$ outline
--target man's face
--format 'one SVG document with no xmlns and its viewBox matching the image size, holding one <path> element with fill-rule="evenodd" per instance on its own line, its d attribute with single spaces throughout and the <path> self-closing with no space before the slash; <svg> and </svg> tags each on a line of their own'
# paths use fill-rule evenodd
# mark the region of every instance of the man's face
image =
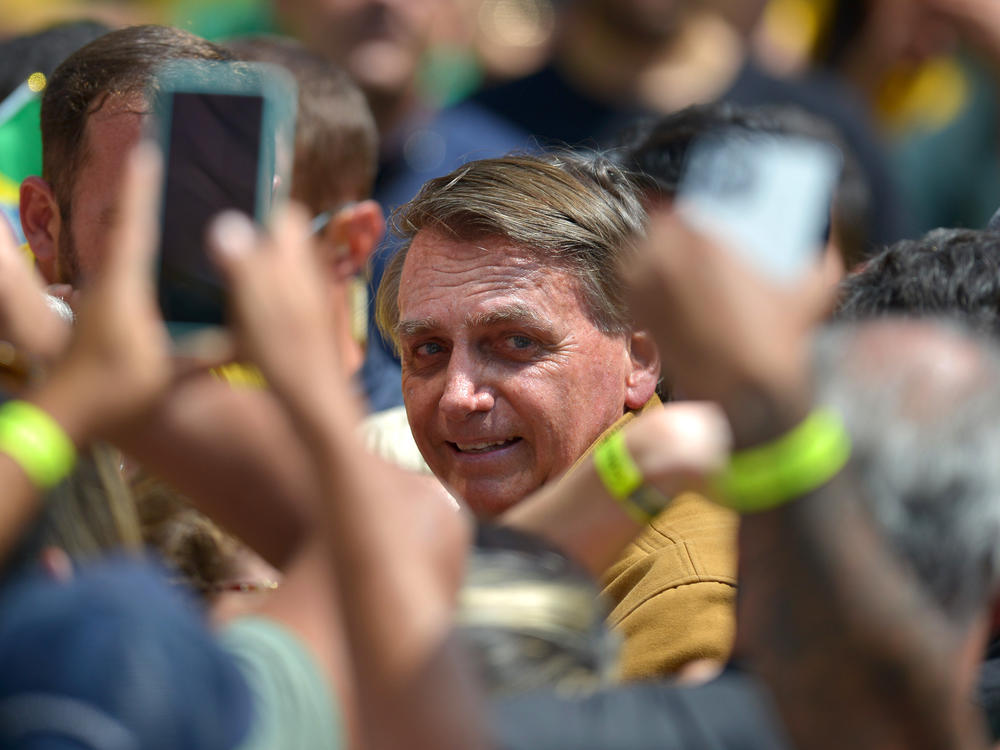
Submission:
<svg viewBox="0 0 1000 750">
<path fill-rule="evenodd" d="M 343 66 L 357 83 L 369 94 L 393 95 L 412 86 L 431 31 L 430 27 L 438 0 L 275 0 L 275 7 L 278 18 L 291 34 L 302 40 L 307 47 Z"/>
<path fill-rule="evenodd" d="M 621 417 L 626 405 L 626 384 L 631 362 L 626 337 L 602 334 L 588 318 L 576 281 L 565 271 L 550 267 L 521 248 L 495 237 L 469 243 L 422 229 L 414 238 L 403 268 L 398 299 L 403 397 L 416 443 L 435 475 L 466 501 L 476 515 L 495 516 L 568 468 L 605 429 Z"/>
<path fill-rule="evenodd" d="M 128 155 L 141 138 L 143 121 L 142 102 L 112 100 L 89 116 L 84 133 L 83 147 L 85 155 L 71 191 L 70 224 L 61 228 L 59 239 L 59 281 L 76 285 L 100 267 L 108 241 L 108 233 L 114 219 L 124 167 Z"/>
</svg>

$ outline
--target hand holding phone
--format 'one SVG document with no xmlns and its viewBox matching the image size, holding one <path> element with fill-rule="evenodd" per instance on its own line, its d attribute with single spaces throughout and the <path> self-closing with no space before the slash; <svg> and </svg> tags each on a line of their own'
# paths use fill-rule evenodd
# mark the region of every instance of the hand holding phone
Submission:
<svg viewBox="0 0 1000 750">
<path fill-rule="evenodd" d="M 828 143 L 803 137 L 752 133 L 738 130 L 726 130 L 706 136 L 694 145 L 678 192 L 677 207 L 683 218 L 695 228 L 720 240 L 759 270 L 776 280 L 793 281 L 814 266 L 826 244 L 832 201 L 842 162 L 840 151 Z"/>
<path fill-rule="evenodd" d="M 165 158 L 158 282 L 158 296 L 163 316 L 174 338 L 205 328 L 223 325 L 226 306 L 223 285 L 205 247 L 206 230 L 214 217 L 225 210 L 237 210 L 264 224 L 273 206 L 283 198 L 290 182 L 296 101 L 294 80 L 282 70 L 262 64 L 185 61 L 165 65 L 158 73 L 156 105 L 158 136 Z"/>
</svg>

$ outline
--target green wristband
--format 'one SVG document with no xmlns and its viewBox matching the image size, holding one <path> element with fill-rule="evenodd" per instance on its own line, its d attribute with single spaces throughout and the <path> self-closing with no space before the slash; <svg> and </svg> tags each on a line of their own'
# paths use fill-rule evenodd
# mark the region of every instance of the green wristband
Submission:
<svg viewBox="0 0 1000 750">
<path fill-rule="evenodd" d="M 57 422 L 43 410 L 32 404 L 22 401 L 10 401 L 0 406 L 0 452 L 5 453 L 19 465 L 34 485 L 43 490 L 49 489 L 59 483 L 73 468 L 76 458 L 75 448 L 72 442 Z"/>
<path fill-rule="evenodd" d="M 741 513 L 752 513 L 774 508 L 816 489 L 826 483 L 842 469 L 849 459 L 851 450 L 850 440 L 842 421 L 838 415 L 829 409 L 816 409 L 801 423 L 778 440 L 733 455 L 728 466 L 716 480 L 716 487 L 723 503 Z"/>
<path fill-rule="evenodd" d="M 632 519 L 641 524 L 648 524 L 669 501 L 660 493 L 645 485 L 644 478 L 641 471 L 628 452 L 622 432 L 617 431 L 598 443 L 593 455 L 594 465 L 601 480 L 607 490 L 619 503 Z"/>
</svg>

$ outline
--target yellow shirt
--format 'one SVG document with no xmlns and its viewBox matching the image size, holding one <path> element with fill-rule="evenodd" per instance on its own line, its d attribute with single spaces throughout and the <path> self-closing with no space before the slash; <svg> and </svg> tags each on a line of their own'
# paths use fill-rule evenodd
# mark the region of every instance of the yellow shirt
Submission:
<svg viewBox="0 0 1000 750">
<path fill-rule="evenodd" d="M 603 595 L 612 607 L 607 622 L 624 637 L 620 666 L 622 679 L 631 680 L 670 675 L 690 661 L 701 659 L 727 660 L 735 633 L 735 610 L 738 514 L 694 493 L 685 493 L 675 498 L 629 545 L 618 560 L 602 576 Z M 636 416 L 629 412 L 607 430 L 576 463 L 574 467 L 589 459 L 592 450 L 605 436 L 619 430 Z M 640 411 L 662 407 L 655 395 Z"/>
<path fill-rule="evenodd" d="M 675 498 L 624 551 L 620 559 L 603 575 L 604 596 L 614 606 L 607 621 L 625 637 L 621 655 L 621 677 L 627 680 L 669 675 L 690 661 L 706 658 L 724 661 L 729 656 L 735 631 L 736 555 L 737 514 L 694 493 L 686 493 Z"/>
</svg>

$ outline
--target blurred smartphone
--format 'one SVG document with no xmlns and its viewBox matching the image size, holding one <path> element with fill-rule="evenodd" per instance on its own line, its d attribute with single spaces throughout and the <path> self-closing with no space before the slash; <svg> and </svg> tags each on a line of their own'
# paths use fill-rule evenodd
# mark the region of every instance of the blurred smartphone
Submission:
<svg viewBox="0 0 1000 750">
<path fill-rule="evenodd" d="M 162 315 L 174 339 L 224 324 L 226 303 L 223 284 L 207 252 L 205 240 L 208 225 L 222 211 L 235 208 L 265 225 L 274 205 L 287 197 L 293 158 L 296 85 L 289 75 L 281 69 L 261 64 L 194 61 L 181 61 L 161 67 L 156 78 L 155 113 L 157 137 L 165 157 L 157 285 Z"/>
<path fill-rule="evenodd" d="M 764 274 L 778 281 L 792 282 L 816 264 L 828 239 L 832 202 L 842 163 L 842 157 L 838 149 L 828 143 L 803 137 L 748 133 L 736 130 L 707 135 L 693 145 L 677 195 L 677 209 L 693 227 L 717 238 Z"/>
</svg>

